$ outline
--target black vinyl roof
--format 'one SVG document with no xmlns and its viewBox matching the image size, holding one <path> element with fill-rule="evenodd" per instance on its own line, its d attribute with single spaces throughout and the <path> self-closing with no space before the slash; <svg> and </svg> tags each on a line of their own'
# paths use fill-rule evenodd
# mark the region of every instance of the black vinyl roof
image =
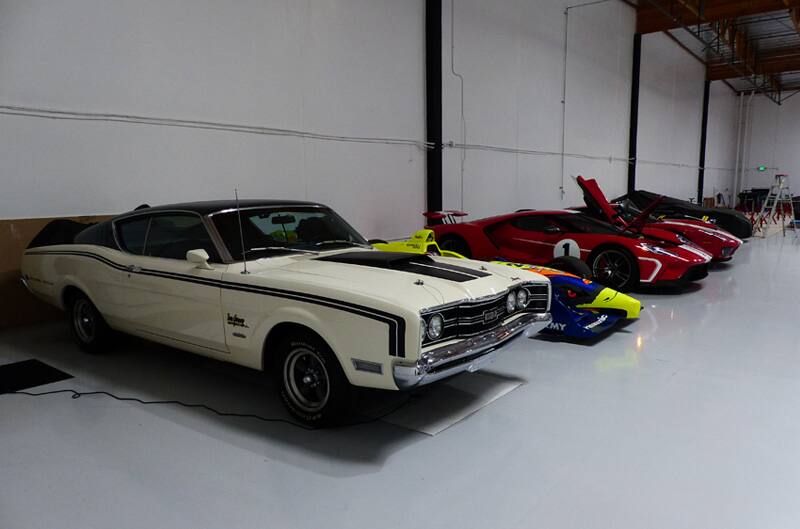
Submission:
<svg viewBox="0 0 800 529">
<path fill-rule="evenodd" d="M 230 209 L 236 209 L 238 203 L 234 200 L 216 200 L 214 201 L 203 201 L 162 205 L 151 207 L 140 207 L 133 211 L 124 214 L 119 216 L 125 216 L 135 214 L 152 213 L 156 213 L 160 211 L 188 211 L 204 215 Z M 239 208 L 270 207 L 282 206 L 295 207 L 301 206 L 312 207 L 327 207 L 322 204 L 311 202 L 293 200 L 257 199 L 248 199 L 238 201 Z"/>
</svg>

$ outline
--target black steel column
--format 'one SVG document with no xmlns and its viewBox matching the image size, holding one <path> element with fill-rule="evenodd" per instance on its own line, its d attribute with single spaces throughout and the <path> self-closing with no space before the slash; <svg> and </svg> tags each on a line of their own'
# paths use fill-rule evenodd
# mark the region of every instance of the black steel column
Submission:
<svg viewBox="0 0 800 529">
<path fill-rule="evenodd" d="M 708 120 L 711 80 L 706 80 L 704 84 L 704 94 L 702 114 L 702 123 L 700 145 L 699 168 L 698 174 L 697 195 L 698 204 L 702 204 L 703 198 L 706 151 Z"/>
<path fill-rule="evenodd" d="M 426 163 L 426 194 L 427 210 L 432 211 L 437 211 L 442 209 L 442 106 L 442 0 L 426 0 L 425 45 L 426 69 L 425 87 L 426 91 L 426 141 L 435 144 L 433 148 L 427 150 Z"/>
<path fill-rule="evenodd" d="M 639 92 L 640 78 L 641 48 L 642 34 L 636 33 L 634 37 L 631 98 L 629 135 L 629 149 L 628 182 L 627 187 L 629 192 L 635 191 L 636 173 L 637 143 L 638 129 Z"/>
</svg>

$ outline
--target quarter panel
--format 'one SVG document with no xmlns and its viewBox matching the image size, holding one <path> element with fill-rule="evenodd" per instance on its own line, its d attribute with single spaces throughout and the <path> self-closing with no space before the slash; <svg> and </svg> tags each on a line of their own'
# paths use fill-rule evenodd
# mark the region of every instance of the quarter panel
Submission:
<svg viewBox="0 0 800 529">
<path fill-rule="evenodd" d="M 385 323 L 333 308 L 295 300 L 291 300 L 260 293 L 245 292 L 224 289 L 222 293 L 223 310 L 229 318 L 226 327 L 226 338 L 233 362 L 257 369 L 262 369 L 262 354 L 269 355 L 275 351 L 264 351 L 264 345 L 271 330 L 281 323 L 293 323 L 307 327 L 319 335 L 330 347 L 338 359 L 349 381 L 354 385 L 377 388 L 396 389 L 392 375 L 392 366 L 397 359 L 389 355 L 389 326 Z M 382 364 L 382 375 L 355 370 L 352 362 L 354 358 Z"/>
</svg>

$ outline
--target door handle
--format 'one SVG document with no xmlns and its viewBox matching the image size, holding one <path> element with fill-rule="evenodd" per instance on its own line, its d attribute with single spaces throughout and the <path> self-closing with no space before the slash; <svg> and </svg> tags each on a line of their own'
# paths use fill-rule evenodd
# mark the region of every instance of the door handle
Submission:
<svg viewBox="0 0 800 529">
<path fill-rule="evenodd" d="M 141 267 L 134 265 L 128 265 L 126 268 L 128 272 L 133 273 L 137 273 L 141 271 Z"/>
</svg>

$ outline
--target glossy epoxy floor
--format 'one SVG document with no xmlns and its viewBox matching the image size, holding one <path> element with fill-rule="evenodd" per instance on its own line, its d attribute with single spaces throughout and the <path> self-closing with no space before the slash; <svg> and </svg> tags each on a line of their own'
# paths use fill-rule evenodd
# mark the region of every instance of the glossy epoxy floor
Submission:
<svg viewBox="0 0 800 529">
<path fill-rule="evenodd" d="M 719 267 L 696 289 L 680 294 L 640 294 L 646 308 L 641 320 L 590 347 L 532 339 L 514 346 L 490 370 L 525 383 L 463 421 L 432 437 L 380 422 L 334 431 L 305 432 L 285 425 L 214 416 L 205 411 L 171 406 L 143 406 L 104 398 L 0 396 L 0 528 L 170 528 L 174 527 L 387 528 L 430 527 L 491 528 L 795 528 L 800 519 L 800 246 L 792 237 L 753 241 L 742 248 L 733 265 Z M 83 356 L 70 343 L 65 325 L 49 325 L 0 333 L 0 364 L 33 357 L 70 372 L 77 378 L 39 388 L 101 389 L 144 398 L 203 402 L 224 410 L 283 416 L 279 404 L 250 372 L 135 341 L 104 357 Z"/>
</svg>

